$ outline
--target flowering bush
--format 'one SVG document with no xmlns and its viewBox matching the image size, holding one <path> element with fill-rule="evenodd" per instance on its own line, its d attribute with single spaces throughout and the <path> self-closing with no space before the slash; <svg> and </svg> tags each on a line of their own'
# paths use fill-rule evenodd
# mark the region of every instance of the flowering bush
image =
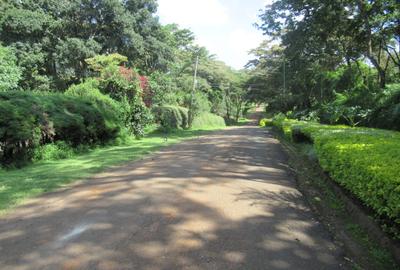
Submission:
<svg viewBox="0 0 400 270">
<path fill-rule="evenodd" d="M 154 94 L 150 86 L 148 78 L 145 76 L 138 76 L 139 80 L 139 84 L 142 91 L 142 97 L 144 104 L 145 102 L 146 107 L 150 108 L 153 102 L 153 98 Z"/>
<path fill-rule="evenodd" d="M 146 76 L 140 76 L 136 70 L 123 65 L 127 59 L 120 55 L 116 54 L 105 56 L 98 56 L 86 60 L 91 68 L 99 73 L 99 89 L 104 93 L 109 95 L 120 103 L 122 109 L 125 126 L 134 134 L 137 139 L 144 135 L 144 127 L 152 121 L 151 113 L 148 108 L 149 108 L 152 102 L 152 94 L 149 82 Z"/>
</svg>

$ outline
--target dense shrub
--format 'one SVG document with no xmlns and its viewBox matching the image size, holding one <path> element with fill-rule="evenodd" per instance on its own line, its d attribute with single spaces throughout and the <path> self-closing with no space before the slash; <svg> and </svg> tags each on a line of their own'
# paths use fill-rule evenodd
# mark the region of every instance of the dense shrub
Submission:
<svg viewBox="0 0 400 270">
<path fill-rule="evenodd" d="M 391 129 L 400 131 L 400 84 L 394 84 L 389 86 L 388 86 L 386 90 L 384 95 L 383 95 L 378 103 L 378 106 L 374 109 L 372 113 L 369 121 L 369 125 L 380 128 Z"/>
<path fill-rule="evenodd" d="M 16 58 L 12 51 L 8 48 L 0 45 L 0 91 L 14 90 L 18 87 L 18 83 L 21 77 L 21 69 L 17 66 L 16 62 Z"/>
<path fill-rule="evenodd" d="M 226 126 L 225 121 L 222 117 L 211 113 L 203 112 L 196 116 L 192 124 L 192 128 L 201 129 L 199 128 L 216 127 L 224 127 Z"/>
<path fill-rule="evenodd" d="M 103 94 L 99 89 L 100 85 L 100 82 L 96 79 L 91 78 L 82 83 L 73 85 L 68 88 L 65 93 L 67 95 L 81 97 L 96 103 L 100 101 L 100 103 L 106 104 L 108 106 L 114 109 L 118 109 L 119 105 L 118 102 L 117 102 L 108 95 Z"/>
<path fill-rule="evenodd" d="M 259 126 L 261 127 L 272 126 L 273 124 L 273 123 L 272 119 L 271 119 L 264 118 L 259 121 Z"/>
<path fill-rule="evenodd" d="M 184 129 L 188 127 L 188 111 L 186 108 L 175 106 L 161 106 L 153 108 L 153 112 L 156 122 L 160 124 L 163 128 L 168 129 Z"/>
<path fill-rule="evenodd" d="M 292 125 L 297 123 L 300 121 L 289 119 L 287 119 L 285 115 L 280 113 L 273 117 L 273 125 L 279 128 L 287 138 L 292 138 Z"/>
<path fill-rule="evenodd" d="M 130 101 L 136 97 L 141 95 L 140 82 L 138 74 L 136 70 L 123 66 L 128 60 L 126 56 L 121 55 L 117 53 L 106 55 L 97 55 L 92 58 L 86 59 L 90 69 L 99 75 L 98 79 L 99 83 L 99 88 L 102 93 L 109 95 L 114 99 L 120 101 L 126 98 Z"/>
<path fill-rule="evenodd" d="M 34 154 L 34 149 L 41 145 L 56 141 L 63 141 L 73 146 L 77 146 L 81 144 L 92 144 L 103 143 L 115 138 L 120 128 L 117 114 L 111 108 L 99 101 L 95 102 L 82 98 L 69 96 L 60 94 L 38 94 L 30 92 L 20 92 L 16 91 L 0 93 L 0 163 L 5 164 L 9 164 L 17 162 L 24 162 L 31 159 Z"/>
<path fill-rule="evenodd" d="M 144 136 L 144 129 L 148 124 L 152 123 L 153 118 L 149 108 L 147 108 L 141 98 L 136 98 L 135 100 L 131 100 L 131 101 L 126 100 L 129 109 L 126 120 L 125 121 L 126 125 L 129 129 L 135 136 L 138 139 Z"/>
<path fill-rule="evenodd" d="M 189 124 L 189 117 L 188 113 L 189 115 L 188 109 L 184 108 L 185 107 L 180 107 L 178 106 L 177 108 L 179 112 L 180 116 L 182 120 L 182 125 L 181 125 L 183 129 L 184 129 L 188 128 Z"/>
<path fill-rule="evenodd" d="M 34 161 L 45 160 L 56 160 L 68 158 L 72 157 L 75 153 L 76 151 L 71 145 L 66 143 L 63 141 L 57 141 L 57 142 L 41 145 L 34 149 L 32 158 Z"/>
<path fill-rule="evenodd" d="M 169 74 L 158 71 L 155 71 L 150 74 L 149 79 L 149 85 L 151 89 L 152 93 L 152 100 L 154 106 L 161 106 L 165 104 L 175 105 L 184 103 L 186 93 L 180 88 L 176 84 L 176 78 Z"/>
<path fill-rule="evenodd" d="M 141 97 L 137 95 L 129 98 L 126 96 L 121 96 L 118 101 L 112 98 L 108 95 L 102 93 L 100 89 L 102 86 L 100 81 L 96 79 L 89 79 L 83 83 L 71 86 L 65 93 L 67 95 L 78 96 L 89 100 L 97 104 L 98 107 L 103 108 L 103 106 L 114 111 L 118 117 L 121 126 L 125 126 L 128 130 L 138 138 L 142 137 L 144 134 L 144 127 L 151 122 L 152 118 L 150 111 L 145 105 Z"/>
<path fill-rule="evenodd" d="M 127 57 L 116 53 L 108 55 L 98 55 L 92 58 L 86 59 L 86 61 L 91 69 L 99 75 L 98 82 L 95 86 L 97 88 L 103 93 L 108 95 L 119 103 L 119 113 L 125 125 L 132 134 L 137 138 L 143 137 L 145 126 L 152 121 L 151 113 L 147 106 L 151 105 L 153 101 L 153 93 L 151 90 L 147 77 L 139 75 L 135 69 L 125 67 L 123 64 L 128 61 Z"/>
<path fill-rule="evenodd" d="M 195 94 L 188 94 L 186 97 L 185 103 L 188 108 L 190 108 L 188 112 L 188 123 L 189 127 L 193 127 L 193 122 L 196 116 L 200 115 L 202 113 L 206 112 L 210 112 L 211 106 L 211 105 L 207 97 L 204 93 L 198 92 L 193 93 Z"/>
<path fill-rule="evenodd" d="M 108 95 L 104 94 L 99 90 L 100 82 L 96 79 L 89 79 L 85 81 L 85 82 L 71 86 L 66 90 L 65 95 L 79 97 L 89 101 L 95 103 L 98 108 L 106 111 L 110 109 L 114 111 L 119 118 L 123 124 L 128 114 L 128 108 L 119 102 L 113 99 Z"/>
<path fill-rule="evenodd" d="M 274 125 L 281 129 L 285 134 L 295 140 L 308 140 L 313 142 L 321 167 L 330 174 L 331 177 L 379 214 L 391 218 L 399 227 L 400 223 L 400 176 L 399 172 L 400 164 L 400 133 L 391 131 L 367 128 L 353 128 L 346 126 L 331 126 L 293 120 L 285 120 L 279 119 L 279 121 L 274 121 Z M 298 137 L 300 133 L 302 137 Z"/>
</svg>

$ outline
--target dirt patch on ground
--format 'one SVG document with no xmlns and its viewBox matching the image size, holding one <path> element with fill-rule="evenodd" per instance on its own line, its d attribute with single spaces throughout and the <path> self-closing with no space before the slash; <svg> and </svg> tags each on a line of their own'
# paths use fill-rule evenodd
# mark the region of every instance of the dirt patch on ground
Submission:
<svg viewBox="0 0 400 270">
<path fill-rule="evenodd" d="M 90 179 L 56 192 L 50 193 L 33 200 L 0 219 L 0 269 L 235 269 L 344 269 L 346 263 L 342 249 L 334 241 L 328 232 L 315 217 L 297 188 L 294 178 L 290 175 L 286 159 L 279 142 L 264 130 L 254 126 L 247 126 L 238 128 L 231 128 L 166 148 L 141 161 L 109 170 Z"/>
</svg>

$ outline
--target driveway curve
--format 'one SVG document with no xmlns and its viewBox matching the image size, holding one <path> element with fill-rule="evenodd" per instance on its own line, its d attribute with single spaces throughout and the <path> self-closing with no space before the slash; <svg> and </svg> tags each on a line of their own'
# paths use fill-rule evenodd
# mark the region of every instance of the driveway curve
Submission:
<svg viewBox="0 0 400 270">
<path fill-rule="evenodd" d="M 64 189 L 41 196 L 19 207 L 9 214 L 0 218 L 0 269 L 141 269 L 145 270 L 204 269 L 294 269 L 298 270 L 343 269 L 342 250 L 335 245 L 327 231 L 314 217 L 288 170 L 287 164 L 279 142 L 265 130 L 251 125 L 227 129 L 168 147 L 142 160 L 112 169 Z"/>
</svg>

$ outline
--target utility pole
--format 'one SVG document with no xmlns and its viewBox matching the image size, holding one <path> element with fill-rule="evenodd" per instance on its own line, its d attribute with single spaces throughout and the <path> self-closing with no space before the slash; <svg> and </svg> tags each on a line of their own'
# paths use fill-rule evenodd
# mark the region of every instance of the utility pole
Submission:
<svg viewBox="0 0 400 270">
<path fill-rule="evenodd" d="M 194 95 L 195 93 L 197 82 L 197 73 L 199 61 L 199 57 L 197 54 L 196 58 L 196 62 L 195 64 L 194 75 L 193 86 L 191 94 L 191 98 L 189 112 L 189 128 L 191 128 L 194 117 L 193 106 Z"/>
<path fill-rule="evenodd" d="M 283 92 L 285 96 L 286 90 L 286 69 L 285 60 L 285 56 L 283 59 Z"/>
<path fill-rule="evenodd" d="M 284 105 L 286 106 L 285 96 L 286 94 L 286 71 L 285 56 L 283 56 L 283 95 L 282 100 Z"/>
<path fill-rule="evenodd" d="M 195 90 L 197 82 L 197 72 L 198 68 L 199 56 L 197 56 L 196 59 L 194 74 L 194 79 L 193 83 L 192 96 L 193 97 Z"/>
</svg>

